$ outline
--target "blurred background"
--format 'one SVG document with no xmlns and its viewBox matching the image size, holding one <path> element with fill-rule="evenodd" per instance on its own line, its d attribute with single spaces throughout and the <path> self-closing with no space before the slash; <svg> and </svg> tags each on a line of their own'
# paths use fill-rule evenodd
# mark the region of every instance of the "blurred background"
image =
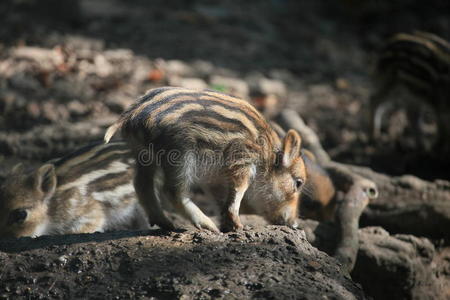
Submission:
<svg viewBox="0 0 450 300">
<path fill-rule="evenodd" d="M 395 175 L 410 173 L 426 179 L 450 179 L 449 158 L 434 146 L 424 150 L 414 142 L 409 143 L 401 113 L 402 105 L 394 109 L 383 127 L 387 133 L 374 139 L 371 135 L 372 128 L 370 99 L 378 89 L 374 76 L 380 51 L 393 34 L 418 30 L 432 33 L 446 41 L 450 40 L 448 1 L 362 1 L 350 0 L 316 1 L 277 0 L 265 1 L 220 1 L 196 0 L 188 1 L 138 0 L 134 1 L 116 0 L 3 0 L 0 5 L 0 171 L 4 172 L 18 161 L 37 163 L 65 154 L 90 141 L 101 139 L 105 128 L 140 95 L 152 87 L 167 85 L 214 89 L 238 95 L 250 100 L 270 118 L 283 107 L 294 108 L 319 135 L 326 150 L 337 161 L 369 166 L 377 171 Z M 435 102 L 423 99 L 430 111 L 425 120 L 436 136 L 435 119 L 442 109 L 434 109 Z M 442 76 L 449 76 L 448 65 L 442 68 Z M 444 91 L 441 102 L 449 100 Z M 443 45 L 444 57 L 450 57 Z M 396 98 L 409 98 L 401 95 Z"/>
</svg>

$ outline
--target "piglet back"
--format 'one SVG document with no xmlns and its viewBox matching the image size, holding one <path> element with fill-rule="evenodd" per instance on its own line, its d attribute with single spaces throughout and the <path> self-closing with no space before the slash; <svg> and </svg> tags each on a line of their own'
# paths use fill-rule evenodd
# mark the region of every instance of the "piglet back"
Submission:
<svg viewBox="0 0 450 300">
<path fill-rule="evenodd" d="M 151 90 L 126 111 L 115 124 L 109 127 L 105 135 L 105 141 L 108 142 L 117 131 L 121 130 L 125 139 L 138 139 L 140 143 L 145 138 L 148 142 L 158 139 L 161 135 L 179 137 L 184 141 L 203 142 L 211 144 L 227 143 L 234 139 L 243 139 L 255 143 L 262 140 L 269 145 L 268 149 L 280 144 L 279 138 L 261 114 L 250 104 L 246 101 L 229 95 L 209 90 L 199 91 L 188 89 L 172 87 L 164 87 Z"/>
</svg>

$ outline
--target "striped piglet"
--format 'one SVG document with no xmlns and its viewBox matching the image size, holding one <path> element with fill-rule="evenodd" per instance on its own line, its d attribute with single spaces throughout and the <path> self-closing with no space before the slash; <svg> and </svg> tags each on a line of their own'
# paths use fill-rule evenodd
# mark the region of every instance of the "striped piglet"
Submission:
<svg viewBox="0 0 450 300">
<path fill-rule="evenodd" d="M 123 138 L 127 140 L 137 161 L 134 183 L 137 195 L 151 222 L 167 229 L 173 229 L 173 224 L 165 215 L 162 208 L 162 203 L 170 202 L 180 212 L 189 218 L 196 227 L 219 232 L 215 223 L 203 213 L 191 199 L 191 189 L 196 185 L 224 192 L 215 194 L 214 200 L 222 205 L 222 229 L 226 231 L 241 229 L 242 225 L 239 218 L 241 199 L 274 224 L 296 225 L 298 197 L 306 177 L 305 166 L 300 154 L 301 139 L 296 131 L 290 130 L 282 140 L 260 113 L 247 102 L 238 98 L 213 91 L 200 91 L 171 87 L 152 89 L 125 112 L 106 132 L 104 141 L 108 142 L 117 131 L 121 131 Z"/>
<path fill-rule="evenodd" d="M 7 237 L 36 236 L 53 234 L 86 233 L 119 229 L 145 229 L 149 227 L 144 213 L 137 201 L 131 179 L 133 171 L 130 153 L 124 142 L 116 142 L 107 145 L 99 144 L 90 145 L 62 158 L 53 160 L 30 172 L 25 171 L 21 165 L 17 166 L 6 177 L 0 186 L 0 237 Z"/>
</svg>

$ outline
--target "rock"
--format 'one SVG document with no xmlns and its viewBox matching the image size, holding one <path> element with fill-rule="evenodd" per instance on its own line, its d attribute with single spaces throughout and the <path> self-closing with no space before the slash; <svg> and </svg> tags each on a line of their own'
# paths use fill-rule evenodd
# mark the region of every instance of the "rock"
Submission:
<svg viewBox="0 0 450 300">
<path fill-rule="evenodd" d="M 332 162 L 320 143 L 319 138 L 312 129 L 308 127 L 295 111 L 284 109 L 277 119 L 282 128 L 294 128 L 302 135 L 302 144 L 314 153 L 319 163 L 326 167 L 328 172 L 341 173 L 342 179 L 354 177 L 361 177 L 373 182 L 378 190 L 378 197 L 371 200 L 369 205 L 362 214 L 360 222 L 361 226 L 381 226 L 392 233 L 403 233 L 436 238 L 444 238 L 449 237 L 450 215 L 450 194 L 449 190 L 450 182 L 442 180 L 431 182 L 424 181 L 412 176 L 391 177 L 380 173 L 375 172 L 368 168 Z M 316 87 L 321 94 L 327 89 Z M 333 181 L 337 177 L 332 175 Z"/>
<path fill-rule="evenodd" d="M 251 91 L 259 90 L 259 83 L 261 79 L 265 78 L 264 74 L 260 72 L 255 71 L 248 73 L 245 77 L 245 79 Z"/>
<path fill-rule="evenodd" d="M 450 268 L 450 253 L 438 255 L 432 243 L 427 238 L 419 238 L 409 235 L 391 235 L 380 227 L 367 227 L 359 230 L 359 249 L 354 269 L 351 273 L 353 280 L 361 284 L 367 295 L 377 299 L 445 299 L 449 292 L 445 287 L 450 285 L 450 277 L 446 273 Z M 320 223 L 316 221 L 298 219 L 299 227 L 304 230 L 307 240 L 314 246 L 330 255 L 334 255 L 338 243 L 339 229 L 334 223 Z M 262 217 L 254 215 L 242 215 L 241 220 L 246 226 L 255 227 L 262 226 L 268 223 Z"/>
<path fill-rule="evenodd" d="M 56 51 L 52 49 L 48 49 L 36 47 L 27 47 L 23 46 L 25 47 L 20 47 L 13 49 L 11 55 L 13 58 L 26 60 L 31 61 L 36 64 L 42 69 L 47 70 L 52 70 L 56 66 L 64 62 L 64 59 L 60 52 Z"/>
<path fill-rule="evenodd" d="M 449 181 L 428 182 L 412 176 L 390 177 L 386 175 L 374 172 L 369 169 L 355 166 L 350 168 L 355 172 L 376 182 L 379 190 L 379 197 L 371 202 L 361 217 L 361 224 L 364 226 L 381 226 L 392 233 L 402 233 L 435 238 L 442 238 L 450 236 L 449 227 L 450 229 L 450 193 L 448 187 Z"/>
<path fill-rule="evenodd" d="M 255 298 L 264 299 L 284 299 L 301 297 L 307 299 L 366 299 L 360 287 L 341 271 L 336 261 L 310 245 L 306 240 L 302 231 L 280 226 L 267 226 L 248 231 L 235 232 L 221 235 L 205 231 L 191 231 L 167 233 L 156 230 L 137 233 L 120 232 L 59 236 L 49 236 L 33 239 L 29 238 L 0 240 L 0 260 L 4 259 L 0 289 L 8 297 L 13 297 L 15 291 L 24 285 L 16 278 L 21 274 L 26 274 L 49 261 L 44 270 L 33 273 L 38 279 L 32 286 L 30 297 L 49 292 L 49 284 L 56 297 L 66 298 L 76 295 L 81 298 L 110 298 L 114 297 L 137 298 L 141 296 L 158 298 L 213 299 L 219 297 L 243 299 Z M 1 251 L 16 252 L 6 254 Z M 21 266 L 20 272 L 16 266 Z M 61 260 L 63 254 L 66 258 Z"/>
<path fill-rule="evenodd" d="M 262 112 L 264 116 L 268 119 L 272 119 L 279 114 L 280 110 L 285 106 L 286 102 L 287 92 L 286 87 L 282 81 L 278 80 L 274 80 L 266 78 L 262 73 L 256 72 L 252 72 L 246 76 L 246 80 L 250 88 L 250 94 L 251 102 L 258 110 Z"/>
<path fill-rule="evenodd" d="M 285 69 L 274 69 L 269 72 L 269 74 L 272 79 L 279 80 L 290 86 L 292 86 L 296 87 L 301 83 L 300 78 L 297 77 L 289 71 Z"/>
<path fill-rule="evenodd" d="M 63 37 L 59 36 L 54 32 L 51 37 L 57 41 L 63 40 L 63 44 L 69 49 L 77 52 L 77 56 L 81 57 L 86 56 L 92 57 L 94 51 L 100 51 L 104 50 L 105 46 L 105 42 L 101 39 L 91 38 L 85 36 L 75 35 L 68 35 Z"/>
<path fill-rule="evenodd" d="M 215 75 L 210 78 L 210 86 L 214 89 L 234 95 L 240 97 L 244 99 L 248 99 L 249 95 L 249 87 L 245 81 L 238 78 L 228 77 Z"/>
<path fill-rule="evenodd" d="M 182 77 L 195 76 L 195 73 L 193 68 L 189 65 L 179 60 L 167 60 L 169 61 L 161 62 L 161 64 L 162 68 L 166 71 L 165 72 L 173 76 L 180 76 Z"/>
<path fill-rule="evenodd" d="M 3 154 L 10 155 L 14 155 L 23 159 L 31 159 L 43 161 L 49 160 L 71 152 L 83 145 L 93 141 L 102 139 L 106 128 L 117 118 L 100 118 L 98 119 L 74 123 L 62 122 L 50 125 L 37 126 L 31 130 L 24 133 L 8 133 L 0 132 L 0 146 Z"/>
<path fill-rule="evenodd" d="M 63 105 L 58 105 L 57 103 L 51 102 L 46 102 L 41 105 L 42 116 L 43 118 L 52 122 L 68 120 L 69 114 L 68 108 Z"/>
<path fill-rule="evenodd" d="M 94 57 L 94 61 L 96 73 L 97 76 L 102 77 L 106 77 L 110 75 L 113 71 L 113 67 L 104 55 L 99 54 Z"/>
<path fill-rule="evenodd" d="M 360 249 L 358 255 L 357 262 L 352 273 L 352 278 L 361 284 L 366 292 L 376 299 L 446 299 L 444 296 L 444 283 L 440 281 L 436 274 L 436 267 L 432 262 L 435 255 L 435 249 L 429 240 L 408 235 L 395 235 L 391 236 L 383 229 L 379 227 L 371 227 L 360 230 Z"/>
<path fill-rule="evenodd" d="M 113 93 L 110 98 L 109 96 L 105 102 L 105 105 L 113 112 L 119 114 L 136 102 L 136 99 L 125 94 L 119 93 Z"/>
<path fill-rule="evenodd" d="M 199 77 L 205 79 L 209 78 L 214 72 L 215 67 L 214 66 L 213 64 L 207 61 L 199 60 L 192 62 L 192 66 L 195 70 L 198 76 Z"/>
<path fill-rule="evenodd" d="M 132 65 L 132 75 L 131 80 L 133 83 L 133 87 L 136 88 L 143 82 L 152 78 L 148 78 L 151 77 L 149 73 L 154 70 L 151 64 L 148 60 L 141 58 L 140 58 L 133 64 Z M 160 74 L 163 75 L 159 77 L 164 77 L 164 74 Z"/>
<path fill-rule="evenodd" d="M 74 101 L 70 101 L 67 105 L 67 108 L 69 112 L 72 116 L 79 117 L 85 116 L 89 114 L 89 106 L 85 105 L 79 101 L 75 100 Z"/>
<path fill-rule="evenodd" d="M 207 83 L 203 80 L 199 78 L 188 78 L 176 77 L 173 77 L 169 78 L 169 85 L 173 86 L 177 86 L 181 87 L 194 89 L 198 90 L 202 90 L 208 88 L 208 87 Z"/>
<path fill-rule="evenodd" d="M 30 91 L 30 92 L 38 90 L 41 86 L 41 85 L 37 79 L 31 76 L 24 73 L 17 73 L 12 76 L 11 77 L 9 82 L 12 89 L 16 89 L 21 90 Z"/>
<path fill-rule="evenodd" d="M 251 94 L 274 95 L 282 98 L 287 96 L 287 89 L 283 81 L 276 79 L 270 79 L 266 77 L 261 73 L 257 72 L 252 72 L 246 76 L 246 80 L 251 90 Z"/>
<path fill-rule="evenodd" d="M 285 84 L 281 81 L 277 80 L 273 80 L 265 78 L 262 78 L 259 82 L 259 87 L 262 93 L 269 95 L 275 95 L 281 98 L 286 97 L 287 93 L 287 90 Z"/>
<path fill-rule="evenodd" d="M 93 85 L 81 79 L 69 78 L 65 80 L 58 80 L 54 82 L 51 91 L 55 97 L 55 98 L 67 100 L 66 99 L 72 100 L 73 99 L 77 99 L 83 102 L 94 98 L 95 92 L 97 92 L 93 89 Z"/>
</svg>

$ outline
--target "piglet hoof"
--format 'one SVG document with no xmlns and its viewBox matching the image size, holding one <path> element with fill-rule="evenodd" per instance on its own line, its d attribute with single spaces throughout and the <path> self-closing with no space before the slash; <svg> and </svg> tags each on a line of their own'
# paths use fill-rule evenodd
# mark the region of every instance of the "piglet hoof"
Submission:
<svg viewBox="0 0 450 300">
<path fill-rule="evenodd" d="M 218 228 L 211 219 L 207 218 L 203 218 L 205 219 L 198 220 L 194 222 L 194 226 L 199 229 L 202 230 L 208 230 L 216 233 L 220 233 L 220 231 Z"/>
<path fill-rule="evenodd" d="M 153 222 L 149 222 L 151 226 L 156 225 L 160 227 L 162 229 L 167 231 L 171 231 L 175 230 L 175 225 L 174 227 L 173 223 L 168 220 L 162 220 L 164 221 Z"/>
<path fill-rule="evenodd" d="M 299 224 L 298 221 L 292 221 L 294 222 L 290 222 L 288 225 L 289 227 L 293 229 L 297 229 L 299 228 Z"/>
<path fill-rule="evenodd" d="M 235 220 L 231 221 L 229 220 L 227 221 L 223 221 L 222 224 L 221 228 L 223 232 L 239 231 L 243 230 L 244 227 L 240 221 L 241 220 Z"/>
</svg>

